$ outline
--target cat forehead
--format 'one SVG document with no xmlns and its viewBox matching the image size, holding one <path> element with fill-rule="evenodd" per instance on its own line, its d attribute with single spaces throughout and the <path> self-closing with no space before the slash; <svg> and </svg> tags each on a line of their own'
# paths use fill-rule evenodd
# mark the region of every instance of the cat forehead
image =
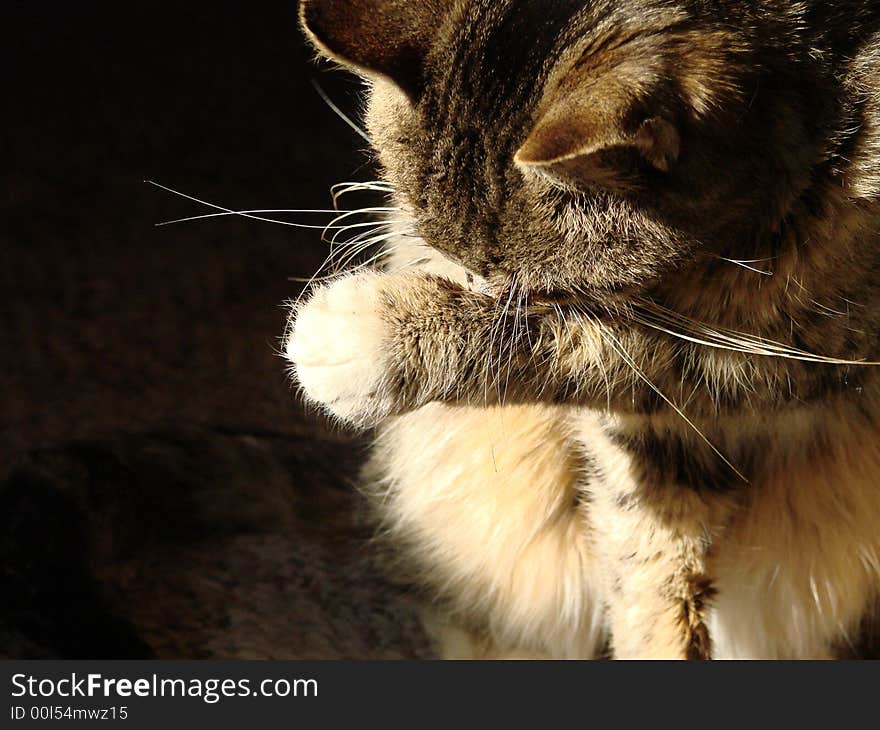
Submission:
<svg viewBox="0 0 880 730">
<path fill-rule="evenodd" d="M 588 42 L 590 35 L 610 31 L 628 20 L 649 27 L 663 20 L 678 4 L 656 0 L 631 0 L 627 2 L 602 0 L 392 0 L 302 0 L 302 24 L 320 52 L 368 76 L 375 75 L 389 77 L 412 98 L 417 100 L 428 83 L 459 81 L 449 88 L 460 93 L 478 93 L 509 100 L 520 84 L 536 82 L 542 70 L 555 61 L 560 53 Z"/>
<path fill-rule="evenodd" d="M 449 82 L 448 92 L 477 97 L 490 106 L 497 102 L 516 103 L 521 94 L 535 95 L 536 83 L 560 52 L 580 35 L 576 21 L 589 4 L 579 0 L 503 0 L 499 2 L 476 0 L 465 4 L 448 22 L 446 38 L 441 37 L 429 53 L 429 70 L 432 80 L 443 79 Z"/>
</svg>

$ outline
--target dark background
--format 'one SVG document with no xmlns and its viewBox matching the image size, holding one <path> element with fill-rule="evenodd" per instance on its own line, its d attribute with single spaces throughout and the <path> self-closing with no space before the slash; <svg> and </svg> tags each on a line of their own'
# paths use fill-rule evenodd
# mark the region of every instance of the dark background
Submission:
<svg viewBox="0 0 880 730">
<path fill-rule="evenodd" d="M 0 452 L 5 460 L 14 451 L 115 428 L 183 419 L 285 431 L 300 428 L 282 361 L 274 356 L 285 321 L 281 305 L 300 291 L 287 277 L 310 276 L 324 256 L 317 233 L 229 218 L 157 229 L 156 222 L 212 211 L 144 184 L 145 178 L 231 208 L 328 208 L 330 184 L 352 178 L 369 179 L 363 143 L 320 99 L 308 80 L 316 76 L 341 105 L 351 108 L 357 85 L 338 73 L 321 73 L 299 37 L 295 0 L 280 3 L 238 4 L 176 3 L 4 3 L 0 62 L 13 87 L 4 94 L 2 169 L 0 173 L 0 291 L 2 295 L 0 366 Z"/>
<path fill-rule="evenodd" d="M 286 319 L 283 303 L 301 291 L 288 277 L 309 277 L 327 253 L 318 233 L 229 217 L 157 228 L 157 222 L 212 211 L 143 183 L 148 179 L 234 209 L 327 208 L 332 183 L 373 178 L 363 142 L 325 105 L 309 82 L 315 77 L 339 105 L 356 115 L 358 82 L 315 66 L 297 28 L 295 3 L 3 3 L 0 57 L 4 80 L 0 196 L 0 470 L 11 475 L 0 489 L 0 656 L 310 657 L 411 655 L 408 608 L 398 608 L 367 559 L 356 517 L 360 504 L 350 495 L 363 444 L 304 413 L 277 352 Z"/>
</svg>

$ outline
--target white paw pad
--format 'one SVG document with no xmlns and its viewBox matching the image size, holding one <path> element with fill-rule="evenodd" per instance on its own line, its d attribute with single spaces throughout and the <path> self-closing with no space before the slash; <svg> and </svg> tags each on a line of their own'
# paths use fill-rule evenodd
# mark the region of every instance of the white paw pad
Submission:
<svg viewBox="0 0 880 730">
<path fill-rule="evenodd" d="M 307 398 L 331 414 L 347 422 L 362 426 L 375 425 L 390 413 L 392 403 L 387 387 L 382 386 L 386 371 L 385 326 L 379 307 L 378 276 L 371 274 L 347 277 L 315 291 L 311 298 L 294 313 L 294 318 L 285 347 L 286 355 Z"/>
</svg>

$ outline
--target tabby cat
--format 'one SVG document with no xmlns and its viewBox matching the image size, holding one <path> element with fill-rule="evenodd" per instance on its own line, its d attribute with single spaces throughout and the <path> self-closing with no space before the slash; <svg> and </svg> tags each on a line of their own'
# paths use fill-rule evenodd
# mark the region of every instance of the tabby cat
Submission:
<svg viewBox="0 0 880 730">
<path fill-rule="evenodd" d="M 306 398 L 346 424 L 379 428 L 365 480 L 387 533 L 396 543 L 398 570 L 416 574 L 436 599 L 426 620 L 445 656 L 672 658 L 820 658 L 859 654 L 870 637 L 880 595 L 880 254 L 880 1 L 834 0 L 306 0 L 302 21 L 320 53 L 361 74 L 369 82 L 367 125 L 397 208 L 386 271 L 355 271 L 317 288 L 292 314 L 285 348 Z"/>
</svg>

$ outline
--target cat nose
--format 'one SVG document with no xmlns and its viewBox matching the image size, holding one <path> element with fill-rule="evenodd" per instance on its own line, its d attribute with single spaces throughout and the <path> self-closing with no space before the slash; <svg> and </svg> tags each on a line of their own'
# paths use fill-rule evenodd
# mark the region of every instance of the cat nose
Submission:
<svg viewBox="0 0 880 730">
<path fill-rule="evenodd" d="M 430 239 L 429 245 L 450 261 L 473 275 L 486 279 L 500 271 L 496 261 L 493 265 L 493 256 L 487 256 L 485 251 L 478 248 L 468 248 L 458 245 L 454 245 L 447 242 L 439 242 Z"/>
<path fill-rule="evenodd" d="M 489 269 L 486 263 L 464 251 L 458 250 L 454 251 L 444 247 L 435 246 L 433 247 L 443 255 L 443 256 L 454 264 L 464 269 L 471 275 L 485 279 L 489 274 Z"/>
</svg>

